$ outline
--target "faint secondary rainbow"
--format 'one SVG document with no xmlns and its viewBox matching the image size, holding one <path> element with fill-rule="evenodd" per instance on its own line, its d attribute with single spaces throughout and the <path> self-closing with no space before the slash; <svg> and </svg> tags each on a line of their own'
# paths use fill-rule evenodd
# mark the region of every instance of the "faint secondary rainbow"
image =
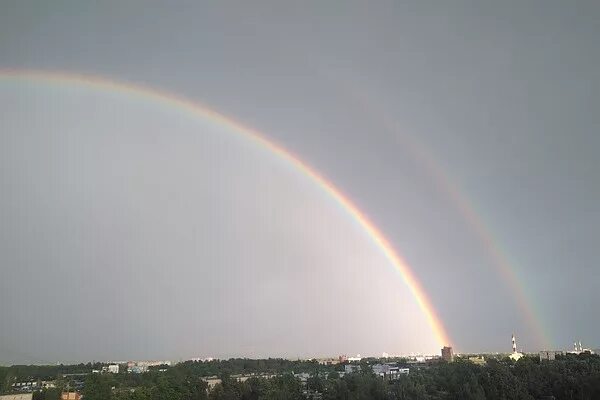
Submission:
<svg viewBox="0 0 600 400">
<path fill-rule="evenodd" d="M 533 333 L 536 341 L 546 349 L 552 348 L 552 342 L 546 333 L 539 315 L 534 309 L 532 300 L 526 296 L 526 291 L 517 274 L 516 267 L 512 265 L 498 244 L 498 240 L 493 237 L 482 218 L 474 206 L 461 192 L 456 184 L 451 184 L 450 179 L 440 166 L 433 160 L 432 156 L 416 143 L 412 143 L 412 150 L 422 163 L 426 165 L 428 171 L 443 192 L 448 196 L 485 248 L 495 269 L 509 288 L 516 304 L 528 329 Z"/>
<path fill-rule="evenodd" d="M 548 336 L 539 315 L 534 309 L 532 300 L 527 297 L 526 291 L 517 274 L 517 267 L 511 263 L 486 225 L 483 219 L 474 206 L 459 189 L 458 185 L 453 181 L 425 147 L 411 136 L 403 135 L 400 140 L 402 144 L 408 148 L 411 155 L 426 171 L 444 195 L 448 197 L 460 213 L 474 233 L 482 243 L 492 262 L 494 268 L 508 286 L 525 323 L 534 336 L 536 341 L 545 348 L 553 348 L 552 341 Z M 344 90 L 349 97 L 358 103 L 363 113 L 369 114 L 385 129 L 390 132 L 401 132 L 396 121 L 363 95 L 363 91 L 357 89 L 355 84 L 349 85 L 341 82 L 339 76 L 337 76 L 338 85 Z M 328 78 L 334 78 L 329 73 Z"/>
<path fill-rule="evenodd" d="M 377 228 L 359 208 L 331 182 L 292 153 L 263 134 L 192 100 L 170 93 L 144 86 L 139 86 L 131 83 L 113 80 L 98 76 L 52 71 L 13 69 L 0 69 L 0 79 L 11 80 L 33 81 L 86 86 L 99 90 L 120 93 L 126 95 L 142 97 L 164 105 L 180 109 L 198 117 L 204 118 L 247 138 L 290 164 L 305 175 L 330 196 L 361 226 L 374 243 L 382 252 L 394 268 L 399 272 L 414 298 L 418 306 L 423 313 L 439 345 L 446 345 L 451 344 L 451 340 L 442 322 L 423 288 L 405 260 L 401 257 L 381 231 Z"/>
</svg>

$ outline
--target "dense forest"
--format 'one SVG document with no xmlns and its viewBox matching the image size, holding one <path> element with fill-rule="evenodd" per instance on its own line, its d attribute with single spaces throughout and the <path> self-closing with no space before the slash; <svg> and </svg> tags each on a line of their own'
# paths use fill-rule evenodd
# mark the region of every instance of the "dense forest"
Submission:
<svg viewBox="0 0 600 400">
<path fill-rule="evenodd" d="M 368 361 L 362 361 L 360 371 L 342 376 L 337 371 L 342 365 L 326 366 L 313 362 L 275 359 L 265 360 L 236 359 L 221 361 L 181 363 L 162 371 L 155 370 L 141 374 L 89 374 L 84 377 L 85 384 L 82 390 L 85 400 L 196 400 L 321 399 L 325 400 L 398 399 L 600 399 L 600 356 L 588 354 L 568 354 L 553 361 L 542 361 L 534 357 L 525 357 L 516 362 L 506 359 L 488 359 L 486 365 L 477 365 L 459 358 L 451 363 L 440 362 L 411 367 L 410 373 L 392 381 L 386 381 L 372 373 Z M 4 386 L 17 378 L 48 378 L 53 374 L 62 385 L 69 385 L 68 379 L 64 377 L 65 366 L 40 367 L 36 366 L 14 366 L 0 369 L 0 379 Z M 60 388 L 37 392 L 33 397 L 37 400 L 55 400 L 59 398 Z M 90 370 L 91 364 L 68 367 L 72 374 Z M 202 377 L 217 376 L 222 380 L 211 388 Z M 237 378 L 238 374 L 255 375 L 241 383 Z M 303 380 L 293 374 L 308 373 L 310 378 Z"/>
</svg>

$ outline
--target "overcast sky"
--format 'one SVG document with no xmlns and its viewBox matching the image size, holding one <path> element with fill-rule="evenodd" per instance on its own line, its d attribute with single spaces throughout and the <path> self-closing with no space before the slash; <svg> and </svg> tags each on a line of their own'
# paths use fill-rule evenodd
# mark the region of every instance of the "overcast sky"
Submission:
<svg viewBox="0 0 600 400">
<path fill-rule="evenodd" d="M 7 1 L 0 11 L 0 68 L 66 71 L 137 83 L 199 101 L 266 134 L 327 177 L 365 212 L 411 265 L 459 351 L 508 351 L 513 331 L 522 350 L 536 351 L 543 347 L 570 348 L 575 338 L 592 347 L 600 345 L 600 323 L 594 308 L 600 301 L 598 255 L 600 231 L 600 46 L 600 3 L 595 1 L 411 2 L 230 2 L 48 2 Z M 0 363 L 245 356 L 249 357 L 438 352 L 438 344 L 406 285 L 361 227 L 309 179 L 287 163 L 223 127 L 150 100 L 82 86 L 0 78 Z M 517 286 L 499 270 L 498 253 L 518 281 Z M 523 297 L 535 314 L 533 323 L 522 302 Z M 536 324 L 550 343 L 542 343 Z"/>
</svg>

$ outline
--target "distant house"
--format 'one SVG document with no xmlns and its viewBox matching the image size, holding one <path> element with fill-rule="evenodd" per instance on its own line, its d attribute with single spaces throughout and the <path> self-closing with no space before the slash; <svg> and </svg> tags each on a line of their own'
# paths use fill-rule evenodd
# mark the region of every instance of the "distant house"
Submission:
<svg viewBox="0 0 600 400">
<path fill-rule="evenodd" d="M 42 381 L 41 384 L 43 389 L 55 388 L 56 386 L 56 385 L 55 381 Z"/>
<path fill-rule="evenodd" d="M 244 382 L 253 377 L 258 377 L 266 379 L 270 379 L 277 376 L 273 374 L 257 374 L 245 375 L 238 374 L 232 375 L 229 378 L 238 382 Z M 221 379 L 216 376 L 210 376 L 200 378 L 208 384 L 208 389 L 213 389 L 216 385 L 221 383 Z"/>
<path fill-rule="evenodd" d="M 37 390 L 39 387 L 38 381 L 28 381 L 26 382 L 17 382 L 12 384 L 13 390 L 20 391 L 29 392 Z"/>
<path fill-rule="evenodd" d="M 77 392 L 63 392 L 61 395 L 61 400 L 79 400 L 83 397 Z"/>
<path fill-rule="evenodd" d="M 302 383 L 306 383 L 307 381 L 311 376 L 311 374 L 304 372 L 302 373 L 300 373 L 294 374 L 295 377 L 299 379 Z"/>
<path fill-rule="evenodd" d="M 343 371 L 347 374 L 349 374 L 351 373 L 360 371 L 360 365 L 354 364 L 345 364 L 344 367 L 345 370 Z"/>
<path fill-rule="evenodd" d="M 102 367 L 102 372 L 105 373 L 113 373 L 118 374 L 119 372 L 119 365 L 117 364 L 110 364 L 110 365 Z"/>
<path fill-rule="evenodd" d="M 127 372 L 132 373 L 142 373 L 147 372 L 148 368 L 147 366 L 138 365 L 134 365 L 132 366 L 128 366 Z"/>
<path fill-rule="evenodd" d="M 392 364 L 376 364 L 372 366 L 373 372 L 378 376 L 383 378 L 385 380 L 393 380 L 398 379 L 400 375 L 404 375 L 409 374 L 409 368 L 402 368 L 396 365 Z"/>
<path fill-rule="evenodd" d="M 208 385 L 208 389 L 213 389 L 216 385 L 221 383 L 221 379 L 215 376 L 213 376 L 209 377 L 202 378 Z"/>
<path fill-rule="evenodd" d="M 472 357 L 468 357 L 468 361 L 469 361 L 474 364 L 479 365 L 486 365 L 486 361 L 484 357 L 482 356 L 470 356 Z"/>
<path fill-rule="evenodd" d="M 340 362 L 339 358 L 325 358 L 323 359 L 318 359 L 316 360 L 319 364 L 324 365 L 335 365 L 340 363 Z"/>
</svg>

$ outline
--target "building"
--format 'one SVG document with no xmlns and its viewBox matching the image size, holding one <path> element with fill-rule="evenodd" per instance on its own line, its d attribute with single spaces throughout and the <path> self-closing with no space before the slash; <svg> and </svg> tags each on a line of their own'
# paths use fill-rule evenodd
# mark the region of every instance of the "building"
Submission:
<svg viewBox="0 0 600 400">
<path fill-rule="evenodd" d="M 63 392 L 61 395 L 61 400 L 79 400 L 83 397 L 77 392 Z"/>
<path fill-rule="evenodd" d="M 472 357 L 468 357 L 468 361 L 469 361 L 474 364 L 482 366 L 487 364 L 486 363 L 485 358 L 482 356 L 470 356 Z"/>
<path fill-rule="evenodd" d="M 305 384 L 311 376 L 309 373 L 304 372 L 304 373 L 293 374 L 295 375 L 293 376 L 300 380 L 301 383 Z"/>
<path fill-rule="evenodd" d="M 171 366 L 171 361 L 129 361 L 127 364 L 127 372 L 132 373 L 143 373 L 148 371 L 150 367 L 167 366 Z M 205 362 L 204 359 L 194 359 L 191 361 L 200 361 Z M 209 360 L 213 360 L 212 358 Z"/>
<path fill-rule="evenodd" d="M 401 368 L 394 364 L 376 364 L 372 366 L 373 373 L 378 376 L 386 380 L 393 380 L 398 379 L 399 376 L 409 374 L 409 368 Z"/>
<path fill-rule="evenodd" d="M 139 366 L 136 365 L 128 367 L 127 372 L 130 373 L 142 373 L 147 372 L 147 367 Z"/>
<path fill-rule="evenodd" d="M 454 354 L 453 356 L 453 351 L 452 347 L 448 346 L 444 346 L 441 350 L 442 359 L 448 362 L 452 362 L 453 360 Z"/>
<path fill-rule="evenodd" d="M 221 379 L 215 376 L 210 376 L 212 377 L 205 377 L 200 379 L 204 380 L 208 385 L 208 389 L 212 390 L 216 385 L 221 383 Z"/>
<path fill-rule="evenodd" d="M 592 349 L 584 348 L 583 347 L 581 341 L 577 342 L 576 340 L 574 343 L 574 351 L 569 352 L 573 354 L 577 354 L 586 353 L 595 354 L 595 353 Z"/>
<path fill-rule="evenodd" d="M 523 354 L 519 352 L 514 352 L 509 355 L 509 358 L 514 361 L 518 361 L 519 359 L 523 357 Z"/>
<path fill-rule="evenodd" d="M 118 374 L 119 372 L 119 365 L 117 364 L 110 364 L 110 365 L 102 367 L 102 373 L 113 373 Z M 93 370 L 92 372 L 94 372 Z"/>
<path fill-rule="evenodd" d="M 14 391 L 21 391 L 30 392 L 38 389 L 38 382 L 36 381 L 27 381 L 25 382 L 16 382 L 11 385 Z"/>
<path fill-rule="evenodd" d="M 275 377 L 278 375 L 270 374 L 261 374 L 241 375 L 237 374 L 235 375 L 231 375 L 230 378 L 231 379 L 238 382 L 244 382 L 251 378 L 255 377 L 259 378 L 270 379 Z M 221 383 L 221 379 L 216 376 L 211 376 L 207 377 L 201 377 L 201 379 L 208 384 L 208 390 L 213 389 L 216 385 Z"/>
<path fill-rule="evenodd" d="M 321 365 L 335 365 L 340 363 L 339 358 L 324 358 L 322 359 L 316 359 L 317 362 Z"/>
<path fill-rule="evenodd" d="M 347 374 L 353 373 L 355 372 L 359 372 L 361 369 L 360 365 L 352 364 L 345 364 L 344 367 L 344 373 Z"/>
<path fill-rule="evenodd" d="M 0 395 L 0 400 L 32 400 L 33 396 L 33 393 L 28 393 L 26 394 L 16 394 Z"/>
<path fill-rule="evenodd" d="M 11 385 L 12 390 L 19 391 L 32 391 L 39 390 L 40 388 L 44 389 L 55 388 L 56 386 L 55 381 L 30 381 L 26 382 L 16 382 Z"/>
<path fill-rule="evenodd" d="M 558 355 L 562 355 L 565 354 L 561 351 L 540 351 L 539 353 L 539 357 L 540 361 L 545 360 L 550 361 L 555 360 L 557 354 Z"/>
</svg>

